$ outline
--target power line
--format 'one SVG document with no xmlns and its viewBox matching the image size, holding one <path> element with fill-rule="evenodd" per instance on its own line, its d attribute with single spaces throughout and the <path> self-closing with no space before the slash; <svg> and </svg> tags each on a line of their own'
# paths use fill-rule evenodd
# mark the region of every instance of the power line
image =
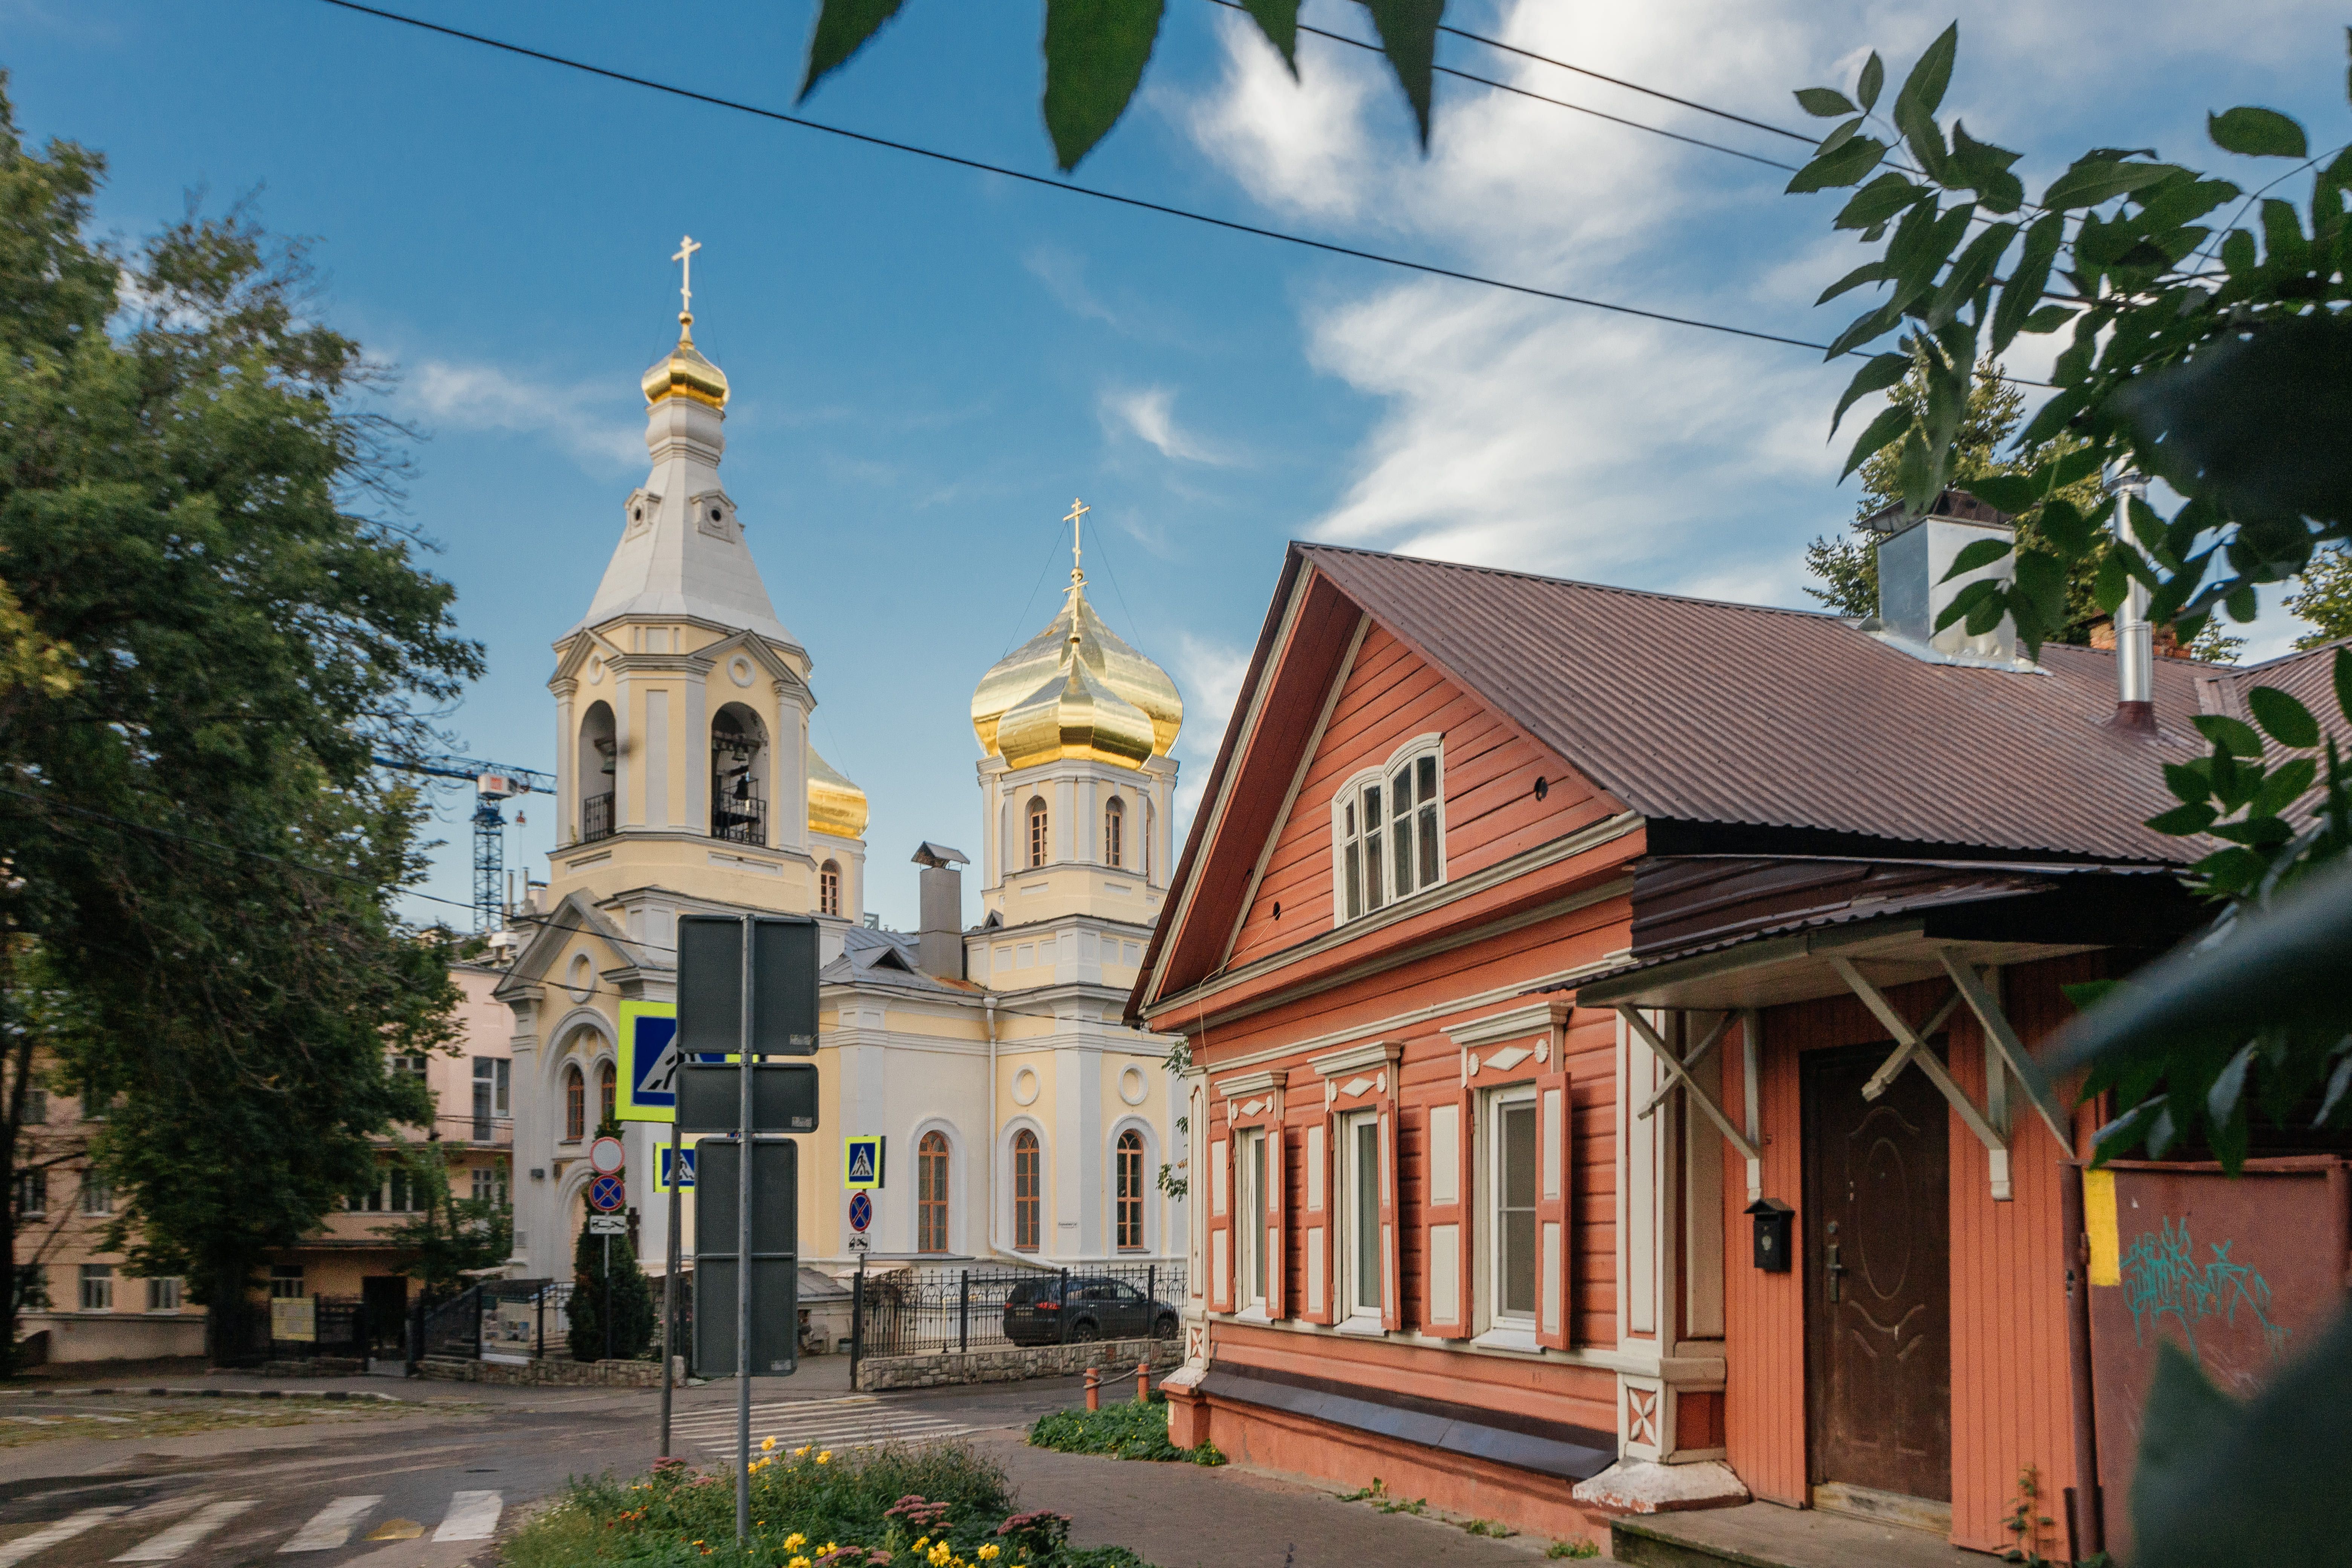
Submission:
<svg viewBox="0 0 2352 1568">
<path fill-rule="evenodd" d="M 1810 145 L 1816 145 L 1821 139 L 1654 89 L 1441 23 L 1440 31 L 1487 47 L 1609 83 L 1623 89 Z"/>
<path fill-rule="evenodd" d="M 1001 165 L 855 131 L 600 66 L 349 0 L 317 0 L 320 4 L 657 92 L 1030 184 L 1330 254 L 1608 312 L 1826 353 L 1827 345 L 1807 340 L 1571 294 L 1325 241 L 1050 178 Z"/>
<path fill-rule="evenodd" d="M 1752 153 L 1627 119 L 1511 84 L 1442 65 L 1434 65 L 1434 72 L 1547 103 L 1626 127 L 1792 173 L 1799 168 Z M 1366 51 L 1384 54 L 1380 45 L 1300 23 L 1297 31 Z M 1212 4 L 1234 10 L 1246 10 L 1239 0 L 1208 0 Z"/>
</svg>

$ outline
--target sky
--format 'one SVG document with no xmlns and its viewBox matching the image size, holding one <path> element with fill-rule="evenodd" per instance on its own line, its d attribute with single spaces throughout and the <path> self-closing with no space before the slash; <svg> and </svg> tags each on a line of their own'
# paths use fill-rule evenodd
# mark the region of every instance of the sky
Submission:
<svg viewBox="0 0 2352 1568">
<path fill-rule="evenodd" d="M 1116 631 L 1171 670 L 1188 706 L 1177 750 L 1188 812 L 1207 775 L 1288 540 L 1312 539 L 1744 602 L 1807 606 L 1802 547 L 1853 513 L 1827 430 L 1847 374 L 1811 353 L 1409 273 L 948 165 L 442 38 L 311 0 L 0 0 L 0 55 L 26 136 L 75 140 L 110 158 L 98 226 L 129 243 L 195 203 L 215 214 L 243 198 L 272 231 L 306 239 L 321 278 L 318 311 L 397 374 L 382 407 L 418 430 L 404 505 L 489 668 L 444 721 L 454 751 L 552 771 L 551 647 L 588 605 L 646 466 L 638 375 L 674 339 L 679 237 L 694 236 L 696 342 L 731 378 L 725 478 L 781 619 L 814 657 L 815 745 L 869 794 L 867 907 L 897 929 L 914 925 L 916 844 L 977 845 L 979 800 L 968 701 L 981 673 L 1055 613 L 1074 495 L 1088 503 L 1090 597 Z M 1784 172 L 1494 89 L 1441 77 L 1428 151 L 1377 56 L 1303 37 L 1296 82 L 1244 16 L 1208 0 L 1172 0 L 1138 100 L 1074 178 L 1057 177 L 1039 115 L 1038 5 L 913 0 L 804 106 L 810 118 L 1078 185 L 1532 286 L 1825 342 L 1863 296 L 1815 310 L 1813 297 L 1863 258 L 1829 226 L 1842 195 L 1784 196 Z M 2090 145 L 2148 146 L 2252 187 L 2284 167 L 2210 148 L 2203 114 L 2249 101 L 2296 115 L 2318 147 L 2347 141 L 2345 32 L 2317 0 L 1999 0 L 1960 11 L 1960 57 L 1945 107 L 1978 138 L 2021 149 L 2031 191 Z M 1789 96 L 1807 84 L 1846 87 L 1872 47 L 1899 74 L 1955 14 L 1949 3 L 1454 0 L 1450 23 L 1543 55 L 1780 126 L 1814 130 Z M 390 8 L 726 99 L 789 110 L 814 10 L 808 3 L 391 0 Z M 1800 143 L 1452 37 L 1441 64 L 1766 159 L 1802 162 Z M 450 792 L 428 894 L 469 900 L 468 800 Z M 555 814 L 526 797 L 506 863 L 543 879 Z M 1370 26 L 1349 0 L 1307 0 L 1306 21 L 1360 39 Z M 2273 605 L 2251 629 L 2250 659 L 2284 651 L 2299 627 Z M 416 900 L 413 916 L 466 921 L 460 910 Z M 2029 339 L 2011 371 L 2043 369 Z"/>
</svg>

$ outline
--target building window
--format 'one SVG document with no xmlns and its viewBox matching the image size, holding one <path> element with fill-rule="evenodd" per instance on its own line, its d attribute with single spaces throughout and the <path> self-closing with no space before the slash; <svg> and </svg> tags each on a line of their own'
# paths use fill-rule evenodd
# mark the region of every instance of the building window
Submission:
<svg viewBox="0 0 2352 1568">
<path fill-rule="evenodd" d="M 723 840 L 757 845 L 765 845 L 765 728 L 747 706 L 728 703 L 715 717 L 711 731 L 711 837 Z"/>
<path fill-rule="evenodd" d="M 950 1153 L 948 1142 L 942 1133 L 935 1131 L 925 1134 L 919 1144 L 919 1224 L 918 1250 L 926 1253 L 945 1253 L 949 1248 Z"/>
<path fill-rule="evenodd" d="M 1340 789 L 1334 802 L 1334 906 L 1339 923 L 1356 919 L 1444 880 L 1442 750 L 1438 737 L 1424 737 L 1415 741 L 1381 769 L 1358 775 Z"/>
<path fill-rule="evenodd" d="M 420 1205 L 420 1201 L 424 1195 L 421 1185 L 413 1186 L 408 1167 L 404 1162 L 396 1158 L 390 1163 L 388 1169 L 389 1197 L 386 1205 L 388 1212 L 406 1213 Z"/>
<path fill-rule="evenodd" d="M 473 1141 L 490 1142 L 495 1138 L 495 1122 L 510 1118 L 510 1060 L 478 1056 L 473 1059 Z"/>
<path fill-rule="evenodd" d="M 305 1296 L 304 1266 L 298 1264 L 273 1264 L 270 1270 L 269 1291 L 271 1299 L 299 1299 Z"/>
<path fill-rule="evenodd" d="M 1121 1133 L 1116 1143 L 1116 1244 L 1120 1250 L 1142 1250 L 1144 1247 L 1144 1197 L 1145 1188 L 1143 1140 L 1139 1132 L 1131 1129 Z"/>
<path fill-rule="evenodd" d="M 111 1215 L 113 1208 L 110 1184 L 95 1171 L 84 1173 L 80 1189 L 80 1210 L 83 1215 L 96 1216 Z"/>
<path fill-rule="evenodd" d="M 584 1079 L 577 1064 L 567 1068 L 565 1077 L 565 1141 L 576 1142 L 583 1138 L 585 1131 L 585 1089 Z"/>
<path fill-rule="evenodd" d="M 828 859 L 822 867 L 820 872 L 820 914 L 839 918 L 841 912 L 841 871 L 837 862 Z"/>
<path fill-rule="evenodd" d="M 16 1270 L 16 1305 L 19 1311 L 48 1310 L 53 1306 L 47 1286 L 47 1268 L 41 1264 L 18 1265 Z"/>
<path fill-rule="evenodd" d="M 1122 800 L 1113 795 L 1105 807 L 1104 830 L 1104 863 L 1108 868 L 1118 868 L 1124 866 L 1124 831 L 1125 807 Z"/>
<path fill-rule="evenodd" d="M 179 1311 L 183 1304 L 182 1280 L 180 1277 L 158 1277 L 146 1279 L 147 1311 Z"/>
<path fill-rule="evenodd" d="M 601 1065 L 599 1071 L 599 1085 L 600 1127 L 612 1123 L 615 1120 L 616 1070 L 614 1063 L 608 1061 Z"/>
<path fill-rule="evenodd" d="M 1538 1275 L 1536 1204 L 1538 1150 L 1537 1101 L 1530 1089 L 1497 1094 L 1489 1101 L 1487 1195 L 1492 1278 L 1488 1282 L 1493 1321 L 1532 1328 L 1536 1310 Z"/>
<path fill-rule="evenodd" d="M 1033 797 L 1028 805 L 1027 816 L 1029 837 L 1028 866 L 1033 868 L 1045 867 L 1049 854 L 1049 818 L 1046 805 L 1042 797 Z"/>
<path fill-rule="evenodd" d="M 390 1062 L 390 1070 L 396 1075 L 404 1075 L 425 1079 L 428 1075 L 428 1058 L 424 1055 L 401 1054 L 394 1056 Z"/>
<path fill-rule="evenodd" d="M 1339 1242 L 1339 1304 L 1342 1317 L 1378 1320 L 1381 1314 L 1383 1277 L 1380 1230 L 1381 1160 L 1378 1113 L 1368 1111 L 1343 1119 L 1339 1131 L 1338 1195 L 1341 1210 Z"/>
<path fill-rule="evenodd" d="M 1263 1130 L 1246 1130 L 1236 1134 L 1235 1158 L 1236 1198 L 1236 1232 L 1242 1304 L 1264 1309 L 1266 1301 L 1268 1276 L 1266 1206 L 1267 1144 Z"/>
<path fill-rule="evenodd" d="M 16 1184 L 16 1213 L 20 1218 L 36 1218 L 47 1216 L 47 1173 L 44 1171 L 28 1171 L 18 1173 Z"/>
<path fill-rule="evenodd" d="M 1017 1250 L 1034 1251 L 1040 1247 L 1042 1209 L 1042 1166 L 1040 1144 L 1034 1133 L 1026 1129 L 1017 1131 L 1013 1142 L 1013 1245 Z"/>
<path fill-rule="evenodd" d="M 111 1266 L 100 1264 L 86 1264 L 79 1267 L 79 1308 L 84 1310 L 109 1310 L 113 1307 L 113 1269 Z"/>
</svg>

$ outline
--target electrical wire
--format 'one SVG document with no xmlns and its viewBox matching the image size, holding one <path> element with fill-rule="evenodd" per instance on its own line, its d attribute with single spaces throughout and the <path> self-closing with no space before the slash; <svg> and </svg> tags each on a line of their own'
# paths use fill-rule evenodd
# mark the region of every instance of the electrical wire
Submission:
<svg viewBox="0 0 2352 1568">
<path fill-rule="evenodd" d="M 1552 58 L 1501 41 L 1441 23 L 1437 30 L 1496 49 L 1609 83 L 1626 89 L 1810 145 L 1817 144 L 1819 138 L 1665 92 Z"/>
<path fill-rule="evenodd" d="M 326 5 L 675 97 L 1025 184 L 1329 254 L 1611 313 L 1826 353 L 1828 345 L 1789 336 L 1568 293 L 1313 238 L 1068 182 L 837 126 L 614 69 L 350 0 L 315 0 Z"/>
</svg>

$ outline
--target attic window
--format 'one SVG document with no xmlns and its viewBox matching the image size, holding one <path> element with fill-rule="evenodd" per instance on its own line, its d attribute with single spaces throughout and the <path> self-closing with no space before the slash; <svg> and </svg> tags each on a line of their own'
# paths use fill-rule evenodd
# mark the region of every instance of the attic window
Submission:
<svg viewBox="0 0 2352 1568">
<path fill-rule="evenodd" d="M 717 507 L 711 507 L 709 513 L 710 519 L 714 521 L 723 521 L 723 514 L 720 509 Z"/>
<path fill-rule="evenodd" d="M 1419 736 L 1398 749 L 1383 764 L 1357 774 L 1339 788 L 1333 802 L 1333 862 L 1335 924 L 1352 921 L 1444 880 L 1442 734 Z"/>
<path fill-rule="evenodd" d="M 644 508 L 640 506 L 633 510 L 633 521 L 644 521 Z"/>
</svg>

